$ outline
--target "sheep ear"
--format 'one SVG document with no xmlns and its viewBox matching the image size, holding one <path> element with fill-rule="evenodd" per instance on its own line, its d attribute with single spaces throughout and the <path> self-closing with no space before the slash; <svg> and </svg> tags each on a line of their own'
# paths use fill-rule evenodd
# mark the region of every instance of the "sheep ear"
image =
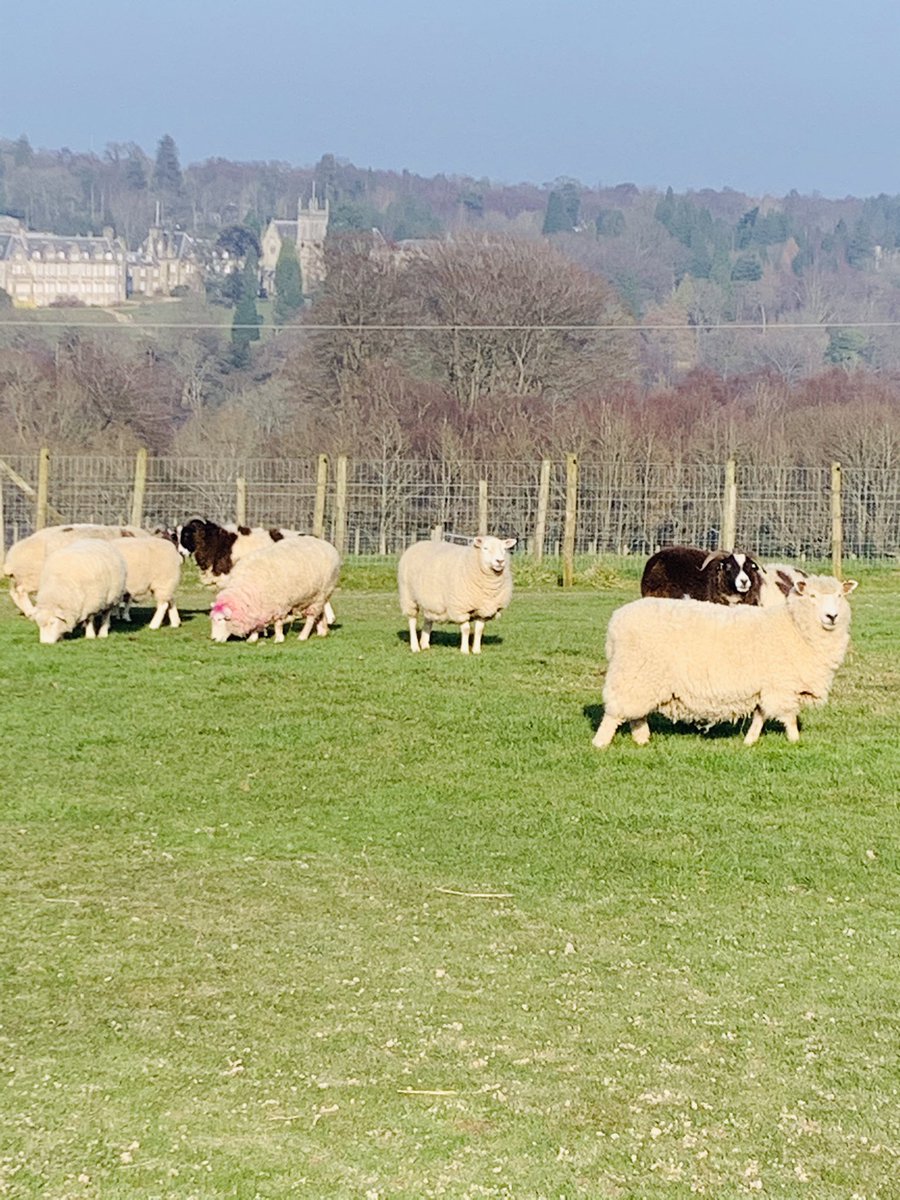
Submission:
<svg viewBox="0 0 900 1200">
<path fill-rule="evenodd" d="M 472 544 L 474 547 L 479 548 L 483 545 L 484 541 L 483 537 L 479 535 L 473 539 Z"/>
<path fill-rule="evenodd" d="M 807 583 L 806 579 L 798 579 L 794 581 L 794 590 L 799 594 L 805 594 L 807 589 Z"/>
<path fill-rule="evenodd" d="M 843 582 L 843 594 L 848 595 L 856 589 L 858 585 L 858 581 L 853 579 L 848 579 Z"/>
<path fill-rule="evenodd" d="M 512 549 L 517 543 L 518 538 L 507 538 L 503 543 L 505 549 Z"/>
</svg>

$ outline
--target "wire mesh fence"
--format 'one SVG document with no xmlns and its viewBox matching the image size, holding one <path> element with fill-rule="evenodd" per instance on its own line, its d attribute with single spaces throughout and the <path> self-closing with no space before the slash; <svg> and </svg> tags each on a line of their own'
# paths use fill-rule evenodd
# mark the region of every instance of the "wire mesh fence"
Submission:
<svg viewBox="0 0 900 1200">
<path fill-rule="evenodd" d="M 274 525 L 313 531 L 319 509 L 321 534 L 340 543 L 345 555 L 395 554 L 439 525 L 447 535 L 469 536 L 483 530 L 516 536 L 523 551 L 557 556 L 561 550 L 565 526 L 567 479 L 565 463 L 449 461 L 416 461 L 400 459 L 324 461 L 320 458 L 235 460 L 168 457 L 147 459 L 145 480 L 138 482 L 134 456 L 51 456 L 43 485 L 46 521 L 126 523 L 137 513 L 144 526 L 173 525 L 195 514 L 227 524 L 239 520 L 254 525 Z M 574 529 L 575 553 L 647 554 L 664 544 L 685 543 L 715 550 L 732 531 L 725 532 L 726 464 L 682 464 L 590 462 L 579 464 Z M 733 533 L 735 543 L 765 558 L 826 558 L 833 547 L 832 467 L 736 465 L 737 500 Z M 849 467 L 841 472 L 840 510 L 843 555 L 874 560 L 896 558 L 900 552 L 900 469 Z M 0 457 L 2 525 L 5 546 L 36 528 L 42 487 L 39 455 Z"/>
</svg>

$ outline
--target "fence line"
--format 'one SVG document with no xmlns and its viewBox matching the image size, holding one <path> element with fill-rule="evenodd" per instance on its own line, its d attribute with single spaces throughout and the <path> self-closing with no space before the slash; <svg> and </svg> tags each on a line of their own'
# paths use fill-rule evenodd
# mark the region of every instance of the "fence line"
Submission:
<svg viewBox="0 0 900 1200">
<path fill-rule="evenodd" d="M 181 457 L 50 455 L 42 454 L 0 457 L 0 508 L 4 546 L 34 530 L 42 520 L 171 525 L 197 514 L 225 523 L 241 519 L 252 525 L 276 525 L 318 532 L 342 543 L 344 555 L 395 554 L 439 525 L 449 535 L 473 535 L 481 529 L 519 537 L 519 548 L 535 556 L 561 556 L 565 545 L 572 554 L 648 554 L 665 543 L 682 542 L 713 549 L 735 544 L 768 559 L 897 558 L 900 553 L 900 468 L 721 464 L 680 464 L 562 461 L 506 462 L 383 460 L 336 458 L 220 460 Z"/>
</svg>

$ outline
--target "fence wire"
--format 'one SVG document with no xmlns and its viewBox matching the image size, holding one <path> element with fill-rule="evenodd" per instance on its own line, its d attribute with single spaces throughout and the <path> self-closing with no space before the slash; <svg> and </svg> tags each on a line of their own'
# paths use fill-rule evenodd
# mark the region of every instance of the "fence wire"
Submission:
<svg viewBox="0 0 900 1200">
<path fill-rule="evenodd" d="M 339 499 L 334 461 L 330 462 L 324 494 L 324 536 L 335 538 L 343 499 L 345 555 L 395 555 L 440 524 L 448 535 L 471 536 L 483 525 L 491 532 L 518 537 L 520 550 L 535 553 L 542 463 L 538 462 L 417 461 L 389 457 L 347 461 L 345 497 Z M 649 554 L 661 545 L 682 542 L 713 550 L 721 544 L 726 464 L 681 464 L 588 462 L 579 464 L 575 551 L 587 554 Z M 312 530 L 316 508 L 317 458 L 237 460 L 165 457 L 148 459 L 141 520 L 148 527 L 176 524 L 195 514 L 227 524 L 242 514 L 249 524 Z M 830 554 L 832 533 L 831 467 L 737 466 L 737 545 L 768 559 L 825 558 Z M 48 494 L 50 521 L 121 523 L 131 519 L 135 490 L 135 458 L 126 456 L 57 456 L 51 458 Z M 900 552 L 900 469 L 845 467 L 842 473 L 843 553 L 848 556 L 874 560 L 897 557 Z M 0 457 L 0 478 L 5 546 L 35 528 L 39 468 L 37 455 Z M 541 553 L 560 554 L 565 518 L 566 464 L 552 462 Z"/>
</svg>

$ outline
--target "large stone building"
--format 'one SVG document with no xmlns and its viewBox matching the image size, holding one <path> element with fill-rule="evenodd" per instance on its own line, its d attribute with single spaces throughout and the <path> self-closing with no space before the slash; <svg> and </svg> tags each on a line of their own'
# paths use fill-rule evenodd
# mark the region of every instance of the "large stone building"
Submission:
<svg viewBox="0 0 900 1200">
<path fill-rule="evenodd" d="M 10 218 L 3 218 L 0 227 L 0 288 L 4 289 L 17 307 L 46 307 L 55 303 L 75 303 L 98 306 L 122 303 L 126 296 L 126 254 L 124 246 L 109 233 L 103 236 L 67 236 L 27 231 L 22 223 Z"/>
<path fill-rule="evenodd" d="M 272 219 L 262 235 L 260 268 L 262 285 L 271 296 L 275 293 L 274 278 L 278 257 L 285 239 L 290 239 L 295 245 L 300 265 L 303 290 L 305 295 L 311 295 L 325 279 L 324 243 L 327 231 L 329 212 L 328 201 L 320 202 L 314 192 L 308 205 L 304 206 L 302 199 L 298 199 L 297 219 Z"/>
<path fill-rule="evenodd" d="M 179 294 L 185 291 L 203 291 L 203 269 L 196 241 L 185 232 L 167 230 L 158 225 L 150 228 L 148 235 L 139 248 L 127 254 L 127 295 L 151 296 Z"/>
</svg>

